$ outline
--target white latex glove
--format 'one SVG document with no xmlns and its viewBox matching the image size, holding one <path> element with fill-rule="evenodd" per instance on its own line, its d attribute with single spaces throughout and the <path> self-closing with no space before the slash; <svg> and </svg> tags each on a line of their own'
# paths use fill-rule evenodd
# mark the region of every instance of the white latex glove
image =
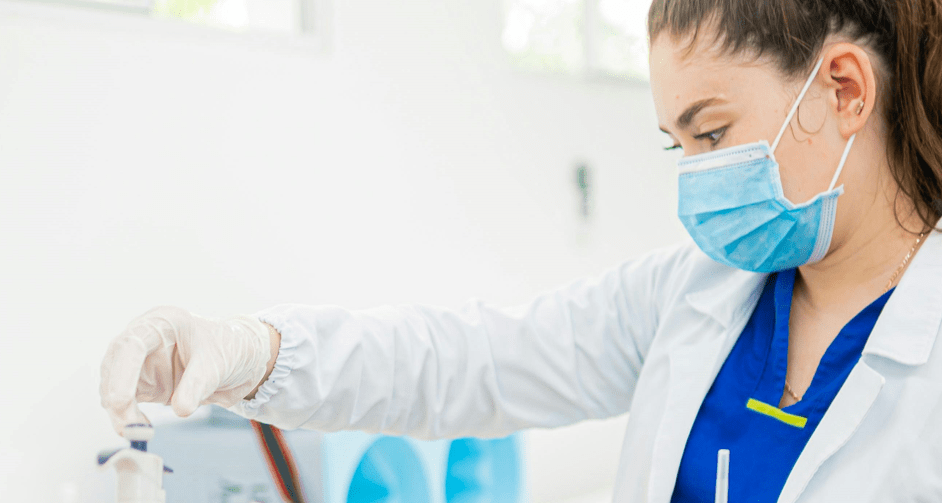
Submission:
<svg viewBox="0 0 942 503">
<path fill-rule="evenodd" d="M 200 317 L 178 307 L 159 306 L 134 319 L 110 344 L 101 366 L 100 393 L 103 407 L 107 410 L 117 432 L 121 434 L 126 424 L 150 423 L 137 406 L 138 402 L 155 402 L 171 405 L 176 414 L 187 417 L 200 405 L 210 403 L 229 407 L 239 402 L 257 386 L 265 375 L 269 361 L 274 358 L 268 326 L 254 317 L 241 316 L 223 320 Z"/>
</svg>

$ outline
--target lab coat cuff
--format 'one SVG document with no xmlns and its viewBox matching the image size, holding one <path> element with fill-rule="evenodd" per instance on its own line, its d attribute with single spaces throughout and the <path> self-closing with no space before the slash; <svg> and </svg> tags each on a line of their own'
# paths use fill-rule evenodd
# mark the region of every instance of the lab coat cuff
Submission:
<svg viewBox="0 0 942 503">
<path fill-rule="evenodd" d="M 274 307 L 259 312 L 254 315 L 261 321 L 269 324 L 277 330 L 281 336 L 279 351 L 272 371 L 268 378 L 259 388 L 254 398 L 250 400 L 244 400 L 229 409 L 249 419 L 254 419 L 260 414 L 261 408 L 271 400 L 285 386 L 288 375 L 297 367 L 296 360 L 296 352 L 303 340 L 303 334 L 289 323 L 286 322 L 286 315 L 282 312 L 276 312 Z"/>
</svg>

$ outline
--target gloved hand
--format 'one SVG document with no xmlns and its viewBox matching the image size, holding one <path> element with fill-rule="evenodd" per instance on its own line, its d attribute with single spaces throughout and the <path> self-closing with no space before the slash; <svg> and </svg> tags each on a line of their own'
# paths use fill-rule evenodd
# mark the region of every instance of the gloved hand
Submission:
<svg viewBox="0 0 942 503">
<path fill-rule="evenodd" d="M 159 306 L 134 319 L 110 344 L 101 366 L 100 394 L 103 406 L 110 415 L 115 430 L 121 435 L 125 424 L 150 423 L 137 406 L 138 402 L 155 402 L 172 405 L 174 412 L 181 416 L 189 416 L 201 404 L 212 403 L 227 407 L 234 405 L 255 389 L 270 370 L 278 349 L 269 333 L 269 327 L 254 317 L 241 316 L 223 320 L 200 317 L 178 307 Z"/>
</svg>

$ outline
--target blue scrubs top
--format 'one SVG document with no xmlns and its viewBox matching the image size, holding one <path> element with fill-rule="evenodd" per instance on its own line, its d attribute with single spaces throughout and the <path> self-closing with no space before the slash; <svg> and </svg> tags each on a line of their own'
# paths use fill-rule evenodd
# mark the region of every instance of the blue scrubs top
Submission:
<svg viewBox="0 0 942 503">
<path fill-rule="evenodd" d="M 808 440 L 860 356 L 871 331 L 892 291 L 887 292 L 857 314 L 840 332 L 827 349 L 802 400 L 783 409 L 777 409 L 783 393 L 786 372 L 790 309 L 796 269 L 770 275 L 751 317 L 727 358 L 703 402 L 691 430 L 680 465 L 671 503 L 713 502 L 715 497 L 717 453 L 721 449 L 730 449 L 729 482 L 729 502 L 776 502 L 788 476 Z"/>
</svg>

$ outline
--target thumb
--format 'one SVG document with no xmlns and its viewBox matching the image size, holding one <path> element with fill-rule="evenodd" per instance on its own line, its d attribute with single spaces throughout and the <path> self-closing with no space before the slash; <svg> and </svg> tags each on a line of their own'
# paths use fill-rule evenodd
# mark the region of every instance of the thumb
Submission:
<svg viewBox="0 0 942 503">
<path fill-rule="evenodd" d="M 185 417 L 190 415 L 221 386 L 220 373 L 212 361 L 204 357 L 193 357 L 184 371 L 179 384 L 172 395 L 171 404 L 174 411 L 178 416 Z"/>
</svg>

